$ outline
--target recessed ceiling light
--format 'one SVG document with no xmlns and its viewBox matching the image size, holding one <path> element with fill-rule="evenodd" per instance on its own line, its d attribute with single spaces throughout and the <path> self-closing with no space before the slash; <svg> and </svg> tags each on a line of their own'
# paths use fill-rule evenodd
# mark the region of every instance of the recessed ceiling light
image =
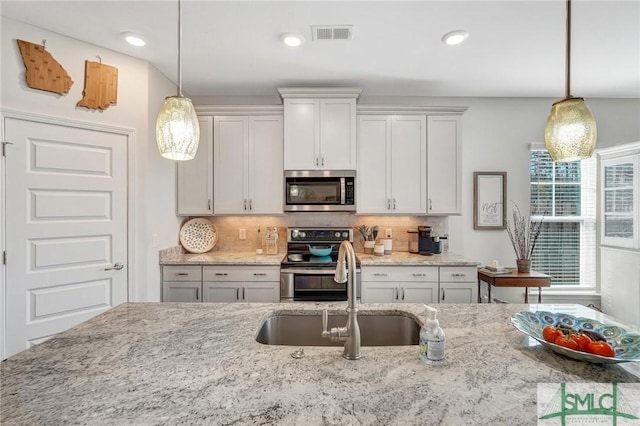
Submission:
<svg viewBox="0 0 640 426">
<path fill-rule="evenodd" d="M 281 36 L 281 40 L 288 46 L 291 47 L 297 47 L 303 44 L 304 40 L 304 39 L 300 34 L 294 33 L 286 33 Z"/>
<path fill-rule="evenodd" d="M 134 46 L 139 47 L 145 46 L 146 42 L 139 36 L 133 33 L 129 32 L 124 32 L 123 36 L 128 43 Z"/>
<path fill-rule="evenodd" d="M 449 32 L 442 37 L 443 42 L 449 45 L 456 45 L 462 43 L 469 35 L 467 31 L 463 30 L 456 30 Z"/>
</svg>

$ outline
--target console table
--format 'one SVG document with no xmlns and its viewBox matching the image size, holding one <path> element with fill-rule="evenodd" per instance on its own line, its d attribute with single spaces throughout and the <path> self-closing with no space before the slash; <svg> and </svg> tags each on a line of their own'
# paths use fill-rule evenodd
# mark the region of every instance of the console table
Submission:
<svg viewBox="0 0 640 426">
<path fill-rule="evenodd" d="M 545 274 L 531 270 L 529 273 L 521 273 L 516 270 L 510 273 L 495 274 L 485 269 L 478 269 L 478 303 L 481 303 L 481 294 L 480 290 L 482 280 L 488 284 L 488 291 L 489 303 L 491 303 L 491 286 L 502 287 L 525 287 L 525 292 L 524 303 L 528 303 L 528 287 L 538 287 L 539 291 L 538 296 L 538 303 L 541 303 L 541 287 L 550 287 L 551 283 L 551 277 Z"/>
</svg>

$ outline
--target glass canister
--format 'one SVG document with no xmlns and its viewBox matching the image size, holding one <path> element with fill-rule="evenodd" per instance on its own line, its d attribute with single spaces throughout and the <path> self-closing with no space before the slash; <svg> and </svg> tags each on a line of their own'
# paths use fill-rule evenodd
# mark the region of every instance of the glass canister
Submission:
<svg viewBox="0 0 640 426">
<path fill-rule="evenodd" d="M 266 227 L 265 232 L 266 254 L 278 254 L 278 242 L 277 244 L 278 236 L 278 231 L 277 227 Z"/>
</svg>

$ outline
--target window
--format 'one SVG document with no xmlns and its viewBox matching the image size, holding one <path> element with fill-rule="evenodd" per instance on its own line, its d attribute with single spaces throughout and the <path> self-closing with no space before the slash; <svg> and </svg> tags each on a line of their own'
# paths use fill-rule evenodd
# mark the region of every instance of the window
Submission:
<svg viewBox="0 0 640 426">
<path fill-rule="evenodd" d="M 596 179 L 595 156 L 590 159 L 579 162 L 561 163 L 554 163 L 546 150 L 532 148 L 530 155 L 530 199 L 532 220 L 543 219 L 542 229 L 532 257 L 531 268 L 552 276 L 552 286 L 596 287 Z"/>
</svg>

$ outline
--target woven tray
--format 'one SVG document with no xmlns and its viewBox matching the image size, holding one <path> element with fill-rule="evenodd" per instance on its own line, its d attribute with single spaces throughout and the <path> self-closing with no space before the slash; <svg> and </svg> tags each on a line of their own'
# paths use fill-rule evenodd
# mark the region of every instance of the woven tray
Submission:
<svg viewBox="0 0 640 426">
<path fill-rule="evenodd" d="M 202 218 L 195 218 L 186 222 L 181 228 L 179 236 L 180 242 L 185 249 L 186 250 L 192 253 L 203 253 L 209 251 L 216 245 L 218 237 L 217 229 L 208 219 Z"/>
</svg>

